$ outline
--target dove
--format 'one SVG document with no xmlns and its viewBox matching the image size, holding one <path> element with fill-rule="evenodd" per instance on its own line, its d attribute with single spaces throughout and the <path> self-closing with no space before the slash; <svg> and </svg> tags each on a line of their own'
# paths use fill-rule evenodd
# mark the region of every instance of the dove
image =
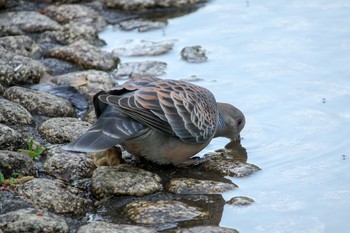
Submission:
<svg viewBox="0 0 350 233">
<path fill-rule="evenodd" d="M 93 102 L 97 120 L 87 132 L 63 147 L 66 150 L 84 152 L 96 152 L 110 150 L 119 145 L 131 154 L 159 164 L 171 164 L 178 165 L 188 160 L 206 147 L 214 137 L 225 137 L 235 141 L 240 141 L 240 133 L 245 124 L 245 116 L 239 109 L 228 103 L 217 102 L 213 94 L 207 89 L 185 81 L 162 79 L 151 77 L 142 77 L 144 78 L 132 79 L 108 91 L 101 91 L 94 96 Z"/>
</svg>

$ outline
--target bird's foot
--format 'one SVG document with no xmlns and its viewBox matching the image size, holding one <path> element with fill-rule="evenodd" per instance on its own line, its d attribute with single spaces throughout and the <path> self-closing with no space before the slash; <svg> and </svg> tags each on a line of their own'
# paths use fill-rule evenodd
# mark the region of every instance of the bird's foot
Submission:
<svg viewBox="0 0 350 233">
<path fill-rule="evenodd" d="M 192 166 L 196 166 L 208 160 L 209 159 L 197 157 L 193 157 L 181 163 L 176 165 L 176 167 L 182 168 L 185 167 Z"/>
<path fill-rule="evenodd" d="M 112 148 L 102 152 L 92 154 L 93 158 L 94 158 L 94 162 L 97 167 L 104 166 L 115 166 L 124 163 L 124 161 L 122 158 L 122 152 L 120 148 L 118 147 L 114 147 Z"/>
</svg>

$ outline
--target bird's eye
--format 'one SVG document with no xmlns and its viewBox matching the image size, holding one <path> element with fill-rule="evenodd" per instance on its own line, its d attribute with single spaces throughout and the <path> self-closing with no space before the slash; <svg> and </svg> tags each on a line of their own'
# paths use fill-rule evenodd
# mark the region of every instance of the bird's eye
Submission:
<svg viewBox="0 0 350 233">
<path fill-rule="evenodd" d="M 243 120 L 242 119 L 238 119 L 237 122 L 237 126 L 240 126 L 242 124 Z"/>
</svg>

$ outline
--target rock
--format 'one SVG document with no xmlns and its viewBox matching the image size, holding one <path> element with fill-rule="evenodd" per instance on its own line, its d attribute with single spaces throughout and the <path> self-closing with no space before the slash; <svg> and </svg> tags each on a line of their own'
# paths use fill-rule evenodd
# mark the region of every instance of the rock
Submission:
<svg viewBox="0 0 350 233">
<path fill-rule="evenodd" d="M 165 40 L 157 42 L 156 42 L 141 40 L 139 41 L 131 40 L 126 43 L 125 43 L 122 48 L 117 48 L 112 51 L 113 56 L 155 56 L 167 53 L 168 52 L 173 48 L 175 41 L 176 40 Z"/>
<path fill-rule="evenodd" d="M 198 227 L 193 227 L 180 229 L 176 230 L 176 233 L 238 233 L 238 231 L 234 229 L 222 227 L 216 226 L 196 226 Z"/>
<path fill-rule="evenodd" d="M 232 183 L 225 183 L 216 181 L 206 180 L 201 180 L 190 178 L 172 178 L 168 183 L 166 187 L 167 191 L 172 193 L 179 194 L 212 194 L 225 192 L 237 188 L 238 186 Z"/>
<path fill-rule="evenodd" d="M 6 37 L 0 37 L 0 48 L 1 46 L 4 50 L 5 49 L 11 53 L 27 57 L 36 58 L 36 59 L 41 57 L 41 52 L 42 54 L 40 47 L 31 39 L 27 36 L 8 36 Z"/>
<path fill-rule="evenodd" d="M 44 75 L 46 69 L 44 65 L 37 61 L 31 58 L 13 54 L 11 53 L 7 53 L 5 49 L 0 49 L 0 83 L 7 85 L 30 84 L 39 82 L 41 77 Z"/>
<path fill-rule="evenodd" d="M 241 206 L 250 205 L 254 202 L 255 202 L 254 200 L 248 197 L 242 196 L 237 196 L 230 199 L 230 200 L 226 202 L 226 204 L 233 205 Z"/>
<path fill-rule="evenodd" d="M 162 190 L 162 185 L 160 184 L 161 178 L 157 175 L 147 171 L 126 164 L 122 164 L 114 167 L 110 167 L 102 166 L 96 169 L 93 174 L 92 179 L 92 183 L 91 190 L 95 196 L 99 199 L 106 197 L 113 194 L 118 195 L 125 195 L 142 196 L 156 192 Z"/>
<path fill-rule="evenodd" d="M 23 209 L 7 213 L 0 216 L 0 228 L 5 232 L 11 233 L 24 232 L 51 232 L 64 233 L 68 232 L 68 226 L 63 217 L 61 217 L 47 211 L 40 210 L 32 208 L 26 208 L 28 209 Z"/>
<path fill-rule="evenodd" d="M 13 129 L 5 125 L 1 124 L 0 125 L 0 150 L 17 150 L 17 149 L 25 147 L 25 143 L 23 137 L 20 133 Z"/>
<path fill-rule="evenodd" d="M 205 80 L 201 78 L 196 75 L 191 75 L 191 76 L 183 78 L 180 78 L 181 81 L 190 82 L 196 82 Z"/>
<path fill-rule="evenodd" d="M 179 201 L 171 200 L 160 200 L 156 201 L 137 201 L 127 204 L 125 208 L 125 211 L 130 220 L 136 223 L 141 224 L 169 223 L 171 223 L 189 220 L 194 220 L 203 218 L 208 216 L 208 212 L 203 212 L 200 208 L 189 205 Z"/>
<path fill-rule="evenodd" d="M 26 208 L 33 208 L 33 205 L 26 201 L 17 194 L 11 190 L 12 191 L 5 190 L 1 190 L 0 193 L 1 206 L 0 211 L 0 215 L 3 214 L 13 211 Z M 0 228 L 1 230 L 1 226 Z"/>
<path fill-rule="evenodd" d="M 44 166 L 45 170 L 51 175 L 57 178 L 68 180 L 72 180 L 91 177 L 93 172 L 96 168 L 92 158 L 84 153 L 78 153 L 65 151 L 58 147 L 51 149 L 48 153 L 49 158 L 45 161 Z"/>
<path fill-rule="evenodd" d="M 40 178 L 36 178 L 23 184 L 18 187 L 18 192 L 28 201 L 37 207 L 43 209 L 52 211 L 56 213 L 64 213 L 85 214 L 85 212 L 89 207 L 91 203 L 86 199 L 79 196 L 81 194 L 79 190 L 75 188 L 68 186 L 64 183 L 60 181 L 56 180 L 52 180 Z"/>
<path fill-rule="evenodd" d="M 17 11 L 15 12 L 5 12 L 0 14 L 0 28 L 7 33 L 3 33 L 2 35 L 9 35 L 30 33 L 41 32 L 49 30 L 58 30 L 61 26 L 57 22 L 50 19 L 50 18 L 35 11 Z"/>
<path fill-rule="evenodd" d="M 50 57 L 59 58 L 68 61 L 72 62 L 84 68 L 89 69 L 95 69 L 100 70 L 109 71 L 117 67 L 118 59 L 114 58 L 110 53 L 102 51 L 97 47 L 94 46 L 83 40 L 79 40 L 67 46 L 50 49 L 46 55 Z"/>
<path fill-rule="evenodd" d="M 114 75 L 115 79 L 120 80 L 145 76 L 159 76 L 164 75 L 167 73 L 165 71 L 168 65 L 164 62 L 158 61 L 143 61 L 141 62 L 131 62 L 121 63 L 117 71 Z"/>
<path fill-rule="evenodd" d="M 158 8 L 178 8 L 191 6 L 201 2 L 203 2 L 203 0 L 184 0 L 180 1 L 176 0 L 164 0 L 160 1 L 156 0 L 147 0 L 143 1 L 135 0 L 106 0 L 105 3 L 107 7 L 111 8 L 115 8 L 127 11 L 131 11 L 144 10 Z"/>
<path fill-rule="evenodd" d="M 180 54 L 181 54 L 182 59 L 190 63 L 199 63 L 206 62 L 207 60 L 206 51 L 200 46 L 190 46 L 182 49 Z"/>
<path fill-rule="evenodd" d="M 73 22 L 81 24 L 90 25 L 94 27 L 97 31 L 101 31 L 107 24 L 104 18 L 100 14 L 100 13 L 89 7 L 83 5 L 73 4 L 64 4 L 60 5 L 51 5 L 44 10 L 46 15 L 52 18 L 56 21 L 62 24 L 66 24 L 73 21 Z"/>
<path fill-rule="evenodd" d="M 14 174 L 12 173 L 17 173 L 23 176 L 34 175 L 35 175 L 36 171 L 35 165 L 33 159 L 27 155 L 26 154 L 12 151 L 0 150 L 0 170 L 5 177 L 5 178 L 9 178 Z"/>
<path fill-rule="evenodd" d="M 5 99 L 0 99 L 0 123 L 9 124 L 30 125 L 34 124 L 34 119 L 32 115 L 22 106 L 19 104 L 9 101 Z"/>
<path fill-rule="evenodd" d="M 5 87 L 1 85 L 1 82 L 0 84 L 0 95 L 2 95 L 4 93 L 5 89 Z"/>
<path fill-rule="evenodd" d="M 45 58 L 47 59 L 42 59 L 41 62 L 43 64 L 47 67 L 47 72 L 51 74 L 52 75 L 61 75 L 66 73 L 75 72 L 79 70 L 79 67 L 76 65 L 70 62 L 65 61 L 60 59 L 50 58 Z M 42 77 L 41 81 L 43 79 Z"/>
<path fill-rule="evenodd" d="M 38 91 L 21 87 L 15 86 L 7 89 L 4 94 L 4 97 L 13 102 L 18 103 L 25 107 L 29 111 L 33 114 L 43 115 L 51 117 L 68 116 L 74 116 L 74 109 L 71 103 L 67 100 L 48 93 Z"/>
<path fill-rule="evenodd" d="M 143 19 L 130 19 L 132 20 L 127 20 L 120 23 L 118 25 L 120 29 L 125 31 L 129 31 L 137 29 L 137 31 L 142 32 L 144 32 L 157 29 L 162 29 L 166 27 L 168 22 L 154 21 Z"/>
<path fill-rule="evenodd" d="M 76 118 L 64 117 L 66 118 L 53 118 L 49 119 L 42 123 L 38 130 L 38 131 L 48 142 L 56 144 L 60 144 L 72 141 L 81 135 L 86 132 L 86 131 L 91 125 L 88 123 L 80 120 Z"/>
<path fill-rule="evenodd" d="M 93 222 L 83 226 L 79 229 L 77 233 L 116 233 L 114 232 L 123 233 L 155 233 L 158 232 L 151 228 L 146 228 L 146 227 L 130 225 L 120 224 L 107 223 L 107 222 L 100 221 L 98 222 Z"/>
</svg>

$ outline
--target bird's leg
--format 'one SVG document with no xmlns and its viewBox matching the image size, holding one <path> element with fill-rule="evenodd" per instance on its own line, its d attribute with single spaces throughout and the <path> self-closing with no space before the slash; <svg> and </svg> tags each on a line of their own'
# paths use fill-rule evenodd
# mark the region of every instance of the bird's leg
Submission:
<svg viewBox="0 0 350 233">
<path fill-rule="evenodd" d="M 191 157 L 191 158 L 185 161 L 180 163 L 181 164 L 176 164 L 177 167 L 182 167 L 195 166 L 200 164 L 208 160 L 205 158 L 201 158 L 197 156 L 194 157 Z"/>
<path fill-rule="evenodd" d="M 122 158 L 122 152 L 120 147 L 114 147 L 105 151 L 93 154 L 94 162 L 97 167 L 104 166 L 115 166 L 124 163 L 124 161 Z"/>
</svg>

